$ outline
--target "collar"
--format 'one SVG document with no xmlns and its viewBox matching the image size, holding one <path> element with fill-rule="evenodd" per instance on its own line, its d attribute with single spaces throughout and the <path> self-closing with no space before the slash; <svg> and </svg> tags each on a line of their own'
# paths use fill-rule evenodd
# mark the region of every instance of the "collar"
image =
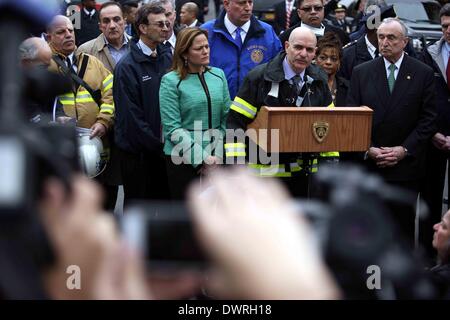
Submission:
<svg viewBox="0 0 450 320">
<path fill-rule="evenodd" d="M 376 47 L 372 45 L 372 44 L 369 40 L 366 34 L 365 37 L 365 41 L 367 48 L 369 52 L 373 59 L 375 56 Z"/>
<path fill-rule="evenodd" d="M 176 41 L 176 37 L 175 32 L 173 32 L 170 38 L 167 40 L 165 41 L 168 41 L 172 47 L 173 48 L 175 48 Z"/>
<path fill-rule="evenodd" d="M 227 13 L 226 15 L 225 13 L 224 23 L 226 28 L 230 34 L 231 35 L 233 35 L 236 30 L 239 27 L 235 25 L 229 20 Z M 250 26 L 250 20 L 240 27 L 245 33 L 246 34 L 248 33 Z"/>
<path fill-rule="evenodd" d="M 95 9 L 92 9 L 92 11 L 89 11 L 85 8 L 83 8 L 83 10 L 85 13 L 85 14 L 89 16 L 93 16 L 95 13 Z"/>
<path fill-rule="evenodd" d="M 151 56 L 152 53 L 157 51 L 155 50 L 153 50 L 149 47 L 141 40 L 139 40 L 137 44 L 138 48 L 142 51 L 144 55 Z"/>
<path fill-rule="evenodd" d="M 447 54 L 447 61 L 449 56 L 450 58 L 450 44 L 444 40 L 442 48 L 442 52 L 444 53 L 445 51 Z"/>
<path fill-rule="evenodd" d="M 129 38 L 125 31 L 124 33 L 123 38 L 123 40 L 122 47 L 128 44 L 129 40 Z M 106 36 L 103 35 L 105 34 L 102 34 L 105 45 L 111 46 L 110 45 L 110 44 L 106 37 Z"/>
<path fill-rule="evenodd" d="M 402 53 L 401 57 L 395 62 L 395 66 L 398 68 L 395 70 L 400 70 L 400 67 L 404 57 L 404 53 Z M 392 63 L 387 60 L 387 59 L 383 57 L 384 62 L 386 70 L 388 70 L 388 69 L 391 64 Z"/>
<path fill-rule="evenodd" d="M 320 28 L 318 28 L 305 24 L 302 21 L 301 23 L 301 27 L 304 27 L 309 29 L 317 36 L 323 36 L 325 31 L 325 27 L 322 23 Z"/>
<path fill-rule="evenodd" d="M 199 19 L 195 19 L 195 21 L 191 24 L 187 27 L 196 27 L 198 20 Z"/>
<path fill-rule="evenodd" d="M 286 9 L 290 9 L 289 8 L 292 10 L 295 6 L 295 2 L 294 0 L 288 1 L 290 0 L 285 0 Z"/>
<path fill-rule="evenodd" d="M 264 79 L 267 81 L 279 83 L 285 80 L 285 74 L 283 68 L 283 61 L 286 56 L 286 52 L 279 52 L 273 59 L 268 62 L 264 72 Z M 315 66 L 311 64 L 311 65 L 307 67 L 304 73 L 303 80 L 310 84 L 311 84 L 316 80 L 322 81 L 326 83 L 327 79 L 326 73 L 319 67 Z"/>
<path fill-rule="evenodd" d="M 72 66 L 73 65 L 74 59 L 74 52 L 71 53 L 71 54 L 66 57 L 67 58 L 69 58 L 71 62 Z"/>
<path fill-rule="evenodd" d="M 287 55 L 283 60 L 283 62 L 282 62 L 285 79 L 288 80 L 292 79 L 293 77 L 297 75 L 293 70 L 288 62 L 287 57 Z M 302 80 L 303 81 L 305 73 L 305 70 L 303 70 L 300 74 L 300 76 Z"/>
<path fill-rule="evenodd" d="M 250 26 L 246 35 L 245 33 L 245 37 L 255 38 L 259 38 L 263 36 L 266 32 L 266 31 L 257 18 L 253 14 L 250 19 Z M 226 14 L 225 10 L 222 10 L 217 18 L 218 19 L 213 20 L 213 33 L 220 33 L 229 40 L 232 41 L 234 40 L 225 26 L 224 20 Z"/>
</svg>

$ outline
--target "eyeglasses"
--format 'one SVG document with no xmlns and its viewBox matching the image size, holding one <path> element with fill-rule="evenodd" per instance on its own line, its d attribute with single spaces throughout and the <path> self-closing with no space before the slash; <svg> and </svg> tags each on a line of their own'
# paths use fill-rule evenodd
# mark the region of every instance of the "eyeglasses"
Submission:
<svg viewBox="0 0 450 320">
<path fill-rule="evenodd" d="M 322 6 L 313 6 L 309 7 L 304 7 L 299 9 L 306 12 L 311 12 L 313 8 L 314 10 L 314 11 L 318 12 L 322 11 L 324 7 Z"/>
<path fill-rule="evenodd" d="M 166 27 L 169 28 L 171 24 L 170 23 L 169 21 L 157 21 L 159 22 L 152 23 L 148 23 L 148 25 L 153 25 L 158 27 L 162 29 L 162 28 Z"/>
</svg>

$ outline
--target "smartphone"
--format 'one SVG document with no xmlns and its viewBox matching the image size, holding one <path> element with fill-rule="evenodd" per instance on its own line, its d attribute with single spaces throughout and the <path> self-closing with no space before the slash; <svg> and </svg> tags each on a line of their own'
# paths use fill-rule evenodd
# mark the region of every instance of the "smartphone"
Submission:
<svg viewBox="0 0 450 320">
<path fill-rule="evenodd" d="M 201 269 L 205 267 L 206 261 L 204 254 L 198 242 L 192 227 L 190 213 L 186 206 L 183 202 L 147 202 L 137 203 L 127 209 L 121 219 L 121 228 L 126 241 L 131 245 L 139 250 L 144 256 L 147 264 L 149 268 L 156 269 L 168 270 L 184 268 L 190 268 Z"/>
</svg>

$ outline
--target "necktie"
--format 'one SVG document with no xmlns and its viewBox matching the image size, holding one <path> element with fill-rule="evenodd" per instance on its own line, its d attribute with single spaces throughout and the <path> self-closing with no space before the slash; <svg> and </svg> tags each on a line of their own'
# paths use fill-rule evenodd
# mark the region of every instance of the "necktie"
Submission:
<svg viewBox="0 0 450 320">
<path fill-rule="evenodd" d="M 391 94 L 392 92 L 394 87 L 395 81 L 395 72 L 396 68 L 395 64 L 391 64 L 389 67 L 390 72 L 389 75 L 388 80 L 389 90 Z"/>
<path fill-rule="evenodd" d="M 240 51 L 242 47 L 242 40 L 241 35 L 240 33 L 242 29 L 239 26 L 236 30 L 236 33 L 235 42 L 239 49 Z"/>
<path fill-rule="evenodd" d="M 296 76 L 292 77 L 293 84 L 295 85 L 296 89 L 297 96 L 299 95 L 301 87 L 300 88 L 301 80 L 302 80 L 300 75 L 294 75 Z"/>
<path fill-rule="evenodd" d="M 157 51 L 155 50 L 151 53 L 150 57 L 155 58 L 157 57 Z"/>
<path fill-rule="evenodd" d="M 447 67 L 446 71 L 447 79 L 447 84 L 449 91 L 450 89 L 450 55 L 449 55 Z"/>
<path fill-rule="evenodd" d="M 66 61 L 68 68 L 72 74 L 78 75 L 77 74 L 69 57 L 68 58 L 67 56 Z M 75 57 L 74 58 L 75 60 Z M 75 61 L 74 62 L 75 64 Z"/>
<path fill-rule="evenodd" d="M 287 2 L 286 19 L 286 23 L 285 28 L 286 30 L 289 29 L 290 25 L 290 20 L 292 9 L 292 5 L 293 1 L 292 0 L 290 1 L 288 0 Z"/>
</svg>

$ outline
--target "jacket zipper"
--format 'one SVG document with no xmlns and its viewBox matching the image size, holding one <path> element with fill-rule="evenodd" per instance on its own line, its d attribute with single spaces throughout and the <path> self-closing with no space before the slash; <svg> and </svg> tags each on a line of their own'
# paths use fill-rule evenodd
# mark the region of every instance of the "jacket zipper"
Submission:
<svg viewBox="0 0 450 320">
<path fill-rule="evenodd" d="M 208 110 L 208 127 L 210 131 L 212 128 L 212 110 L 211 99 L 210 95 L 209 90 L 204 77 L 204 73 L 200 74 L 199 72 L 198 76 L 204 90 L 207 98 Z M 210 143 L 212 143 L 212 136 L 210 139 Z M 213 156 L 214 154 L 214 149 L 212 154 Z"/>
</svg>

